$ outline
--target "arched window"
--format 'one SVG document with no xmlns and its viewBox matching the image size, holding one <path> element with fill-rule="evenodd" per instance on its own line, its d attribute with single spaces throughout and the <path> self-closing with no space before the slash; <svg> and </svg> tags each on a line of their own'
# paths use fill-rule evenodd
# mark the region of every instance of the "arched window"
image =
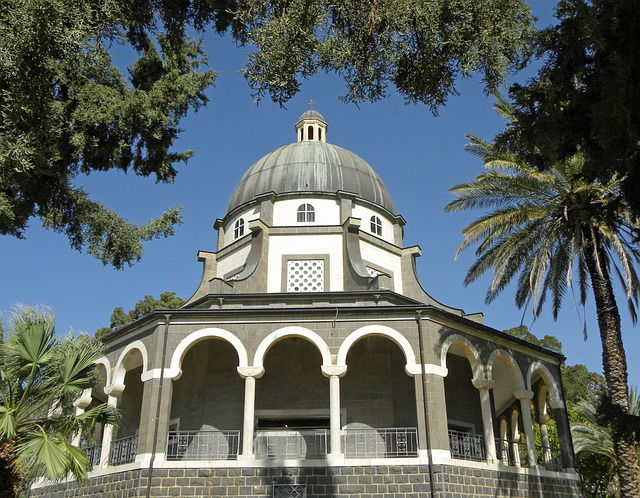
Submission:
<svg viewBox="0 0 640 498">
<path fill-rule="evenodd" d="M 314 138 L 314 131 L 313 126 L 308 126 L 308 137 L 307 135 L 308 140 L 313 140 Z"/>
<path fill-rule="evenodd" d="M 234 227 L 234 239 L 238 239 L 244 235 L 245 223 L 243 218 L 240 218 L 235 222 Z"/>
<path fill-rule="evenodd" d="M 301 223 L 308 222 L 315 222 L 315 211 L 314 207 L 310 204 L 305 203 L 300 205 L 297 210 L 297 222 Z"/>
<path fill-rule="evenodd" d="M 379 217 L 373 215 L 370 219 L 370 224 L 371 232 L 379 236 L 382 236 L 382 223 Z"/>
</svg>

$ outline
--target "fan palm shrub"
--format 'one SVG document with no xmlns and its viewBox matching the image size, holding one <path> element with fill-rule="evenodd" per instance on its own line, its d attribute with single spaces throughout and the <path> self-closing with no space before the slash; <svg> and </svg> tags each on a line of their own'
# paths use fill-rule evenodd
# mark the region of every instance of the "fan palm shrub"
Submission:
<svg viewBox="0 0 640 498">
<path fill-rule="evenodd" d="M 599 395 L 593 394 L 587 398 L 580 401 L 574 409 L 579 422 L 571 425 L 573 443 L 579 467 L 583 476 L 583 483 L 588 493 L 592 496 L 617 496 L 618 489 L 614 446 L 610 426 L 603 419 L 598 409 L 601 401 Z M 640 398 L 636 389 L 632 387 L 629 394 L 629 414 L 635 416 L 640 416 Z M 636 452 L 640 458 L 640 444 L 636 444 Z"/>
<path fill-rule="evenodd" d="M 619 278 L 633 321 L 637 319 L 636 308 L 640 288 L 635 266 L 640 259 L 640 254 L 633 241 L 632 234 L 638 227 L 638 221 L 630 214 L 621 191 L 622 177 L 603 183 L 585 181 L 581 174 L 583 159 L 579 154 L 566 163 L 558 164 L 543 172 L 521 161 L 513 154 L 475 136 L 468 136 L 471 142 L 466 149 L 483 160 L 485 170 L 472 181 L 451 187 L 456 198 L 445 207 L 447 211 L 477 209 L 490 210 L 463 229 L 464 238 L 457 253 L 476 243 L 476 259 L 466 274 L 465 284 L 470 284 L 488 271 L 494 273 L 485 298 L 488 304 L 514 280 L 516 284 L 515 300 L 518 307 L 531 306 L 535 315 L 539 315 L 546 300 L 550 298 L 554 319 L 558 314 L 564 297 L 574 284 L 578 288 L 580 300 L 584 305 L 590 286 L 595 302 L 602 349 L 603 368 L 612 421 L 613 448 L 620 477 L 620 488 L 623 496 L 640 497 L 640 469 L 629 426 L 629 403 L 627 379 L 627 362 L 621 334 L 620 316 L 612 281 L 614 275 Z M 507 102 L 500 98 L 494 108 L 512 122 L 513 116 Z"/>
<path fill-rule="evenodd" d="M 97 422 L 115 423 L 117 415 L 113 409 L 103 404 L 76 416 L 73 403 L 83 391 L 94 386 L 96 381 L 94 363 L 102 355 L 100 342 L 88 336 L 57 338 L 54 332 L 54 314 L 46 309 L 18 307 L 9 320 L 9 336 L 0 342 L 0 496 L 11 497 L 37 477 L 43 477 L 55 481 L 71 475 L 78 479 L 86 478 L 88 464 L 82 450 L 69 442 L 75 434 L 81 433 L 90 438 L 91 431 Z"/>
</svg>

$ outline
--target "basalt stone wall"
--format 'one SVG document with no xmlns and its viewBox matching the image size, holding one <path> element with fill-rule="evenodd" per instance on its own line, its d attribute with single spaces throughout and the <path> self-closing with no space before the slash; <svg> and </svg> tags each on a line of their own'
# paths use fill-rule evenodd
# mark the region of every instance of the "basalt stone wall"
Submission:
<svg viewBox="0 0 640 498">
<path fill-rule="evenodd" d="M 151 497 L 178 496 L 201 497 L 219 497 L 230 496 L 248 498 L 273 497 L 274 485 L 289 484 L 306 485 L 307 496 L 322 498 L 347 497 L 367 498 L 371 497 L 390 498 L 431 497 L 428 466 L 386 466 L 364 467 L 260 468 L 160 469 L 155 469 L 151 481 Z M 533 476 L 508 472 L 499 472 L 443 465 L 433 465 L 436 496 L 440 498 L 486 497 L 520 497 L 565 498 L 581 496 L 579 483 L 574 480 Z M 74 483 L 68 483 L 31 490 L 30 497 L 67 498 L 101 497 L 118 498 L 146 496 L 148 469 L 110 474 L 93 478 L 80 487 Z"/>
</svg>

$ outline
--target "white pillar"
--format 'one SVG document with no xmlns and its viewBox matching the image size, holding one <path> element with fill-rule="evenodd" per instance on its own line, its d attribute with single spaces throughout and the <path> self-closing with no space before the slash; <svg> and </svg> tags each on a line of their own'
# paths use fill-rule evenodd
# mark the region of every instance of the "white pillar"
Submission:
<svg viewBox="0 0 640 498">
<path fill-rule="evenodd" d="M 541 440 L 543 448 L 544 462 L 546 464 L 550 462 L 552 458 L 549 439 L 548 432 L 548 424 L 547 426 L 548 419 L 547 415 L 540 418 L 540 422 L 539 423 L 541 436 Z"/>
<path fill-rule="evenodd" d="M 537 465 L 536 456 L 535 440 L 533 430 L 533 425 L 531 417 L 531 406 L 530 401 L 533 397 L 533 392 L 531 391 L 517 390 L 519 391 L 514 391 L 514 396 L 520 400 L 521 415 L 523 424 L 523 428 L 526 438 L 528 458 L 530 467 L 534 467 Z"/>
<path fill-rule="evenodd" d="M 341 419 L 340 381 L 340 377 L 346 373 L 347 366 L 322 366 L 322 373 L 329 378 L 330 386 L 330 454 L 333 460 L 343 458 L 342 446 L 341 442 L 342 438 Z"/>
<path fill-rule="evenodd" d="M 249 459 L 253 459 L 254 455 L 253 449 L 254 435 L 255 405 L 255 380 L 264 374 L 264 368 L 260 367 L 238 367 L 237 370 L 240 375 L 245 378 L 245 390 L 244 409 L 241 458 L 245 460 Z"/>
<path fill-rule="evenodd" d="M 494 462 L 497 460 L 495 443 L 493 420 L 491 411 L 490 394 L 489 390 L 493 387 L 493 383 L 483 378 L 474 378 L 472 381 L 473 385 L 478 389 L 480 397 L 482 417 L 483 421 L 483 430 L 485 442 L 486 458 L 488 462 Z"/>
<path fill-rule="evenodd" d="M 106 424 L 104 428 L 101 444 L 100 463 L 100 468 L 105 468 L 109 466 L 109 458 L 114 428 L 112 424 Z M 116 408 L 118 404 L 118 398 L 124 390 L 125 386 L 122 384 L 113 384 L 104 388 L 105 392 L 108 396 L 107 404 L 112 407 Z"/>
<path fill-rule="evenodd" d="M 90 389 L 85 389 L 79 397 L 74 401 L 73 405 L 75 408 L 75 415 L 77 416 L 82 415 L 90 404 L 92 400 L 91 396 L 92 390 Z M 77 431 L 74 435 L 72 439 L 71 444 L 79 448 L 81 442 L 81 438 L 82 434 L 81 431 Z"/>
</svg>

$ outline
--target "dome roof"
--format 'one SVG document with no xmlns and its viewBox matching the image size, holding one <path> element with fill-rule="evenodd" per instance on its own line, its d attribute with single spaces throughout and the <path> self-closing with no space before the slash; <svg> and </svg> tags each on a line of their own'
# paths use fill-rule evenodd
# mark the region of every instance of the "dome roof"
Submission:
<svg viewBox="0 0 640 498">
<path fill-rule="evenodd" d="M 313 109 L 309 109 L 301 114 L 297 121 L 298 122 L 299 122 L 305 119 L 318 119 L 324 122 L 326 122 L 326 121 L 323 115 L 319 112 Z"/>
<path fill-rule="evenodd" d="M 304 141 L 283 146 L 264 156 L 248 169 L 233 192 L 227 207 L 227 214 L 244 203 L 251 201 L 257 195 L 269 192 L 280 194 L 299 192 L 322 193 L 335 193 L 340 190 L 351 192 L 363 199 L 378 205 L 396 215 L 395 208 L 388 191 L 381 179 L 369 164 L 354 153 L 335 145 L 319 141 Z M 306 111 L 316 113 L 317 111 Z"/>
</svg>

